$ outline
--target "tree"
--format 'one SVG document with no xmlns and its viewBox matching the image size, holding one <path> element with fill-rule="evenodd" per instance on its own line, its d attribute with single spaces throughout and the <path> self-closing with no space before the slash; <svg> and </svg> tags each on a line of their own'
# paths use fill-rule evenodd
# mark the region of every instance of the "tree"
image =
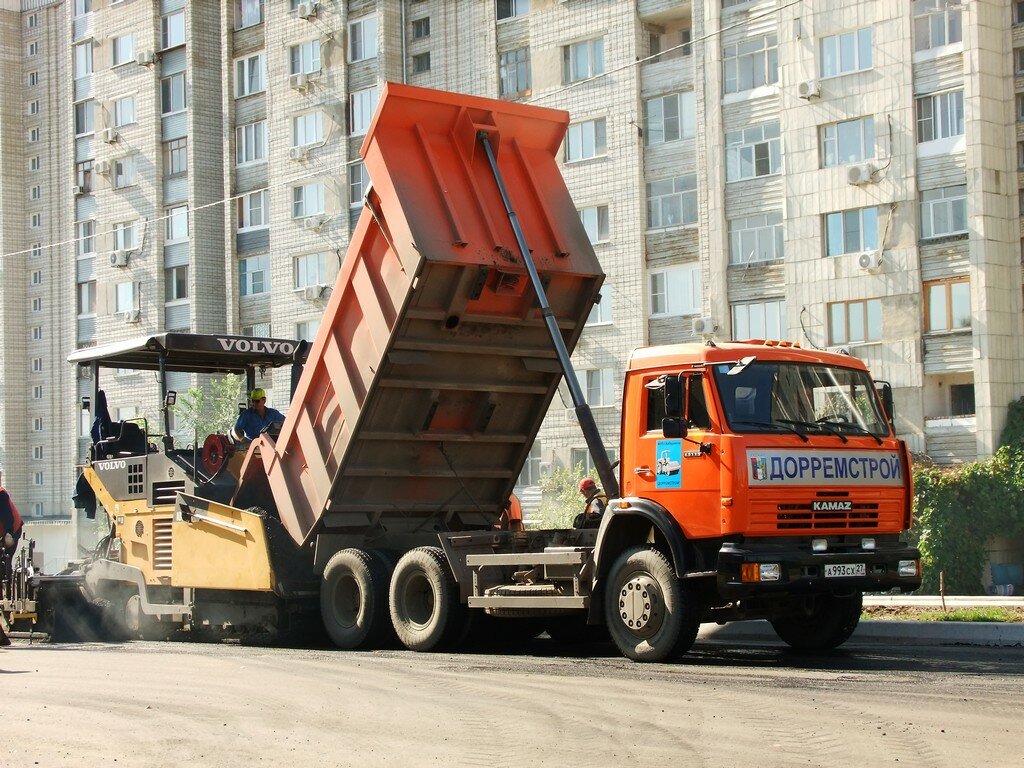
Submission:
<svg viewBox="0 0 1024 768">
<path fill-rule="evenodd" d="M 238 404 L 245 401 L 244 381 L 240 376 L 227 375 L 212 377 L 204 386 L 192 387 L 185 393 L 179 394 L 174 410 L 176 425 L 175 432 L 187 439 L 194 439 L 197 445 L 203 441 L 207 435 L 217 433 L 226 433 L 231 429 L 238 417 Z"/>
<path fill-rule="evenodd" d="M 584 501 L 579 492 L 579 481 L 587 475 L 581 463 L 571 467 L 557 467 L 541 480 L 542 499 L 539 512 L 543 528 L 570 528 L 575 517 L 584 511 Z"/>
</svg>

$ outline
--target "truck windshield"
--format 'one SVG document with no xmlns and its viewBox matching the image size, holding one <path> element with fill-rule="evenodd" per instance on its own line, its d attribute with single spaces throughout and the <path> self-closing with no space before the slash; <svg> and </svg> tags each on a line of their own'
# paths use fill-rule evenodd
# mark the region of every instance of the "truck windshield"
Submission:
<svg viewBox="0 0 1024 768">
<path fill-rule="evenodd" d="M 877 437 L 888 435 L 889 429 L 880 411 L 871 379 L 864 371 L 822 365 L 758 360 L 735 375 L 727 375 L 733 364 L 715 366 L 715 379 L 726 419 L 734 432 L 785 432 L 839 434 L 844 439 L 847 434 L 859 434 Z"/>
</svg>

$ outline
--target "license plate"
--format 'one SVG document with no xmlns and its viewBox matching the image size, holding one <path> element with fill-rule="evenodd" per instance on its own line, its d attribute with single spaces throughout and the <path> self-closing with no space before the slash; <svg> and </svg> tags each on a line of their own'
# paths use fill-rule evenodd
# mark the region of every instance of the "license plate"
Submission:
<svg viewBox="0 0 1024 768">
<path fill-rule="evenodd" d="M 826 578 L 841 577 L 854 577 L 866 575 L 866 565 L 863 563 L 855 563 L 853 564 L 826 564 L 824 574 Z"/>
</svg>

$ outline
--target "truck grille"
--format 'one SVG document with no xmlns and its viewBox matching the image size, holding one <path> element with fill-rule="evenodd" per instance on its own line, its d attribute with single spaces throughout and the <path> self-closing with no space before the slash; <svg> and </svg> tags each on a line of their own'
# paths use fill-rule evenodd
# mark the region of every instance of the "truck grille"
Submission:
<svg viewBox="0 0 1024 768">
<path fill-rule="evenodd" d="M 173 564 L 172 553 L 172 528 L 173 518 L 159 518 L 153 520 L 153 564 L 154 570 L 170 570 Z"/>
<path fill-rule="evenodd" d="M 854 503 L 850 511 L 812 511 L 810 502 L 805 504 L 778 504 L 777 526 L 778 530 L 803 530 L 831 528 L 869 529 L 878 527 L 878 503 Z"/>
</svg>

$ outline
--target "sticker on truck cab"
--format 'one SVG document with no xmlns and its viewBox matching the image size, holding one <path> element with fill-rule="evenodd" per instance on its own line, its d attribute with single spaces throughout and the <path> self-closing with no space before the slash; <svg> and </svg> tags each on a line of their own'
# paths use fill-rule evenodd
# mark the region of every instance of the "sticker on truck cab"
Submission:
<svg viewBox="0 0 1024 768">
<path fill-rule="evenodd" d="M 663 489 L 680 489 L 682 485 L 682 441 L 675 439 L 657 440 L 657 454 L 655 470 L 656 482 L 656 488 Z"/>
<path fill-rule="evenodd" d="M 904 481 L 902 464 L 898 452 L 762 449 L 747 449 L 748 483 L 750 487 L 773 485 L 791 485 L 802 486 L 825 485 L 854 486 L 902 486 Z"/>
</svg>

